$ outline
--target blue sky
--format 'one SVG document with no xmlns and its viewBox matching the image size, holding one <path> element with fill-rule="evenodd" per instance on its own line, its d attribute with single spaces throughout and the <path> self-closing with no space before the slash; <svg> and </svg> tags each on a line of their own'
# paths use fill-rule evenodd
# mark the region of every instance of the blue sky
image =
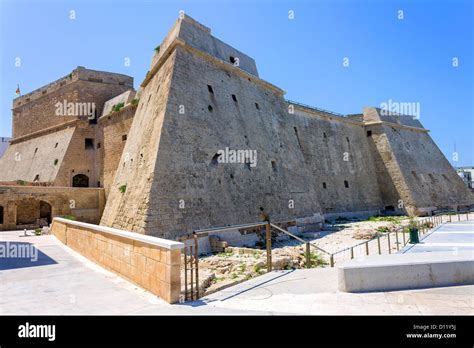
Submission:
<svg viewBox="0 0 474 348">
<path fill-rule="evenodd" d="M 474 165 L 473 36 L 473 2 L 469 0 L 433 1 L 376 1 L 372 0 L 300 1 L 148 1 L 141 0 L 115 1 L 36 1 L 0 0 L 0 73 L 0 136 L 11 136 L 11 105 L 17 83 L 24 94 L 67 74 L 80 65 L 88 68 L 123 73 L 134 77 L 137 88 L 149 67 L 154 48 L 160 43 L 181 10 L 210 28 L 215 36 L 254 58 L 261 77 L 287 91 L 286 98 L 345 114 L 361 112 L 363 106 L 378 106 L 387 101 L 420 103 L 420 120 L 431 132 L 433 139 L 451 162 L 455 144 L 460 159 L 455 165 Z M 349 67 L 343 67 L 343 57 L 349 58 Z M 21 67 L 15 67 L 16 57 L 21 58 Z M 458 58 L 459 66 L 453 67 L 453 56 Z M 75 20 L 69 19 L 71 10 L 75 11 Z M 294 19 L 287 18 L 290 10 L 294 11 Z M 398 19 L 399 10 L 403 11 L 403 20 Z M 123 64 L 128 56 L 131 66 Z"/>
</svg>

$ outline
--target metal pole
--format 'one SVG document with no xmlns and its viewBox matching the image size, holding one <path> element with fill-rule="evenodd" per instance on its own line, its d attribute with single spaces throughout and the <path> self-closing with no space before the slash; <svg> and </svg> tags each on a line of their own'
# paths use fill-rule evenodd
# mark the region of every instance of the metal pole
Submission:
<svg viewBox="0 0 474 348">
<path fill-rule="evenodd" d="M 354 257 L 354 251 L 352 246 L 350 250 L 351 252 L 351 259 L 355 258 Z"/>
<path fill-rule="evenodd" d="M 309 268 L 311 267 L 310 249 L 310 244 L 308 241 L 306 244 L 306 267 Z"/>
<path fill-rule="evenodd" d="M 272 264 L 271 245 L 271 227 L 269 221 L 266 225 L 266 242 L 267 262 L 267 272 L 273 271 L 272 270 Z"/>
<path fill-rule="evenodd" d="M 381 236 L 377 235 L 378 249 L 379 256 L 381 253 L 381 248 L 380 237 Z"/>
<path fill-rule="evenodd" d="M 402 230 L 403 240 L 403 244 L 405 247 L 406 243 L 406 238 L 405 234 L 406 234 L 404 230 Z"/>
<path fill-rule="evenodd" d="M 191 280 L 190 284 L 191 288 L 191 300 L 194 300 L 194 296 L 193 277 L 193 262 L 192 258 L 193 252 L 193 246 L 190 246 L 190 272 L 191 270 L 190 274 Z"/>
<path fill-rule="evenodd" d="M 184 268 L 185 272 L 184 273 L 185 291 L 185 300 L 188 300 L 187 277 L 187 248 L 185 245 L 184 250 Z"/>
<path fill-rule="evenodd" d="M 195 263 L 196 281 L 196 299 L 199 299 L 199 264 L 198 245 L 198 239 L 196 234 L 194 234 L 195 248 Z"/>
<path fill-rule="evenodd" d="M 368 240 L 365 244 L 366 248 L 366 255 L 369 255 L 369 249 Z"/>
<path fill-rule="evenodd" d="M 449 218 L 449 222 L 452 222 L 452 216 L 450 213 Z"/>
<path fill-rule="evenodd" d="M 391 254 L 391 250 L 390 239 L 390 235 L 388 232 L 387 236 L 388 242 L 388 248 L 389 254 Z"/>
<path fill-rule="evenodd" d="M 330 266 L 333 267 L 334 267 L 334 256 L 332 253 L 330 256 Z"/>
<path fill-rule="evenodd" d="M 460 214 L 458 212 L 457 217 L 458 215 L 458 223 L 460 220 Z"/>
<path fill-rule="evenodd" d="M 396 230 L 396 241 L 397 251 L 399 251 L 399 241 L 398 234 L 398 230 Z"/>
</svg>

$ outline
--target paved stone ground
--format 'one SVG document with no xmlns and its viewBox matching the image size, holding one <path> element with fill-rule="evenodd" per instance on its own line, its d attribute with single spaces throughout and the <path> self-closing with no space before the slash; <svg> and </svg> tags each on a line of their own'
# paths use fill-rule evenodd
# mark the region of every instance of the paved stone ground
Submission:
<svg viewBox="0 0 474 348">
<path fill-rule="evenodd" d="M 463 221 L 461 222 L 455 222 L 443 224 L 422 238 L 418 244 L 409 245 L 400 252 L 404 253 L 436 252 L 447 251 L 472 251 L 474 256 L 474 221 Z"/>
<path fill-rule="evenodd" d="M 38 261 L 33 263 L 25 259 L 10 259 L 0 258 L 0 314 L 130 314 L 134 315 L 149 314 L 167 314 L 171 315 L 194 314 L 227 314 L 242 315 L 265 314 L 395 314 L 399 315 L 422 314 L 474 314 L 474 286 L 451 287 L 378 293 L 354 294 L 337 292 L 337 270 L 330 268 L 272 272 L 208 296 L 197 301 L 184 304 L 170 305 L 127 281 L 99 267 L 62 244 L 52 236 L 28 237 L 19 237 L 20 231 L 0 232 L 0 245 L 7 242 L 22 243 L 30 243 L 39 250 Z"/>
</svg>

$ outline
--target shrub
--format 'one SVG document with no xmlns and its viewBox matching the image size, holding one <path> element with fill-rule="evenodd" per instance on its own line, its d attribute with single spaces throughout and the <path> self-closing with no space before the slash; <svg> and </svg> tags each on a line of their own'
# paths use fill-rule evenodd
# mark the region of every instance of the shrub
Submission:
<svg viewBox="0 0 474 348">
<path fill-rule="evenodd" d="M 42 235 L 42 229 L 40 228 L 36 228 L 35 231 L 35 235 L 38 236 Z"/>
<path fill-rule="evenodd" d="M 318 253 L 314 252 L 310 252 L 309 256 L 310 258 L 310 266 L 311 268 L 316 267 L 323 266 L 328 264 Z M 307 255 L 306 251 L 304 255 L 305 257 L 305 263 L 306 261 Z"/>
<path fill-rule="evenodd" d="M 154 47 L 156 48 L 154 49 L 157 55 L 159 53 L 160 49 L 160 45 L 156 46 L 158 47 Z"/>
<path fill-rule="evenodd" d="M 127 188 L 127 187 L 126 183 L 125 185 L 118 186 L 120 187 L 118 188 L 121 193 L 125 193 Z"/>
<path fill-rule="evenodd" d="M 131 105 L 135 106 L 138 105 L 139 101 L 139 98 L 135 98 L 131 101 Z"/>
<path fill-rule="evenodd" d="M 19 185 L 23 185 L 22 186 L 26 184 L 27 183 L 23 180 L 18 180 L 15 182 Z"/>
<path fill-rule="evenodd" d="M 376 230 L 381 233 L 385 233 L 390 231 L 389 227 L 385 226 L 380 226 L 382 227 L 378 227 Z"/>
<path fill-rule="evenodd" d="M 117 112 L 121 110 L 124 106 L 124 103 L 122 102 L 120 103 L 119 103 L 113 106 L 112 109 L 113 112 Z"/>
</svg>

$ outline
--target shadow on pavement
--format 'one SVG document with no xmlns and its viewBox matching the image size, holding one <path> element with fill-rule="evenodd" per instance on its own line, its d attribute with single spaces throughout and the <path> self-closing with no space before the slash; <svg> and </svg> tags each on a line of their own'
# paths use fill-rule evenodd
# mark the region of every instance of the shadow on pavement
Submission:
<svg viewBox="0 0 474 348">
<path fill-rule="evenodd" d="M 6 242 L 0 242 L 0 270 L 5 270 L 22 268 L 57 264 L 57 262 L 42 252 L 31 243 L 23 242 L 12 242 L 8 241 Z"/>
</svg>

